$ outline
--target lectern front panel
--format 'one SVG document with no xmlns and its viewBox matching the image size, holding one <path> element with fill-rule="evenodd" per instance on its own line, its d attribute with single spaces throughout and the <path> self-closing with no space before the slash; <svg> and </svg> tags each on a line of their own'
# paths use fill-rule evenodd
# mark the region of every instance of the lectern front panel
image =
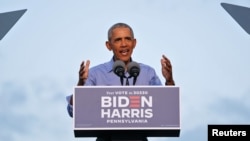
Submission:
<svg viewBox="0 0 250 141">
<path fill-rule="evenodd" d="M 95 136 L 101 132 L 117 132 L 118 135 L 120 131 L 133 132 L 135 131 L 147 134 L 147 136 L 170 136 L 164 131 L 170 131 L 170 130 L 179 132 L 180 128 L 180 107 L 179 103 L 180 99 L 179 94 L 179 88 L 172 86 L 77 86 L 74 90 L 74 103 L 73 107 L 74 109 L 73 113 L 74 121 L 74 130 L 84 135 L 84 131 L 86 136 Z"/>
</svg>

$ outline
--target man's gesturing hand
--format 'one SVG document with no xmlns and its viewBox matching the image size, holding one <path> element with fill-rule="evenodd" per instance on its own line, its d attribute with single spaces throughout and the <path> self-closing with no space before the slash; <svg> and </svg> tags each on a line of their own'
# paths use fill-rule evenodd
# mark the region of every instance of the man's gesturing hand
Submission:
<svg viewBox="0 0 250 141">
<path fill-rule="evenodd" d="M 85 63 L 83 60 L 80 66 L 79 75 L 79 80 L 77 85 L 80 86 L 84 85 L 86 80 L 87 80 L 88 76 L 90 61 L 88 60 L 87 60 L 85 65 Z"/>
<path fill-rule="evenodd" d="M 83 63 L 85 63 L 83 60 L 80 66 L 79 75 L 79 77 L 78 84 L 76 85 L 80 86 L 84 85 L 86 80 L 87 80 L 88 76 L 90 62 L 89 60 L 86 61 L 86 65 Z M 70 104 L 73 105 L 73 94 L 70 99 Z"/>
<path fill-rule="evenodd" d="M 172 72 L 172 66 L 170 60 L 164 55 L 162 55 L 161 63 L 162 67 L 162 75 L 164 76 L 165 80 L 166 80 L 165 85 L 175 85 L 175 83 L 173 79 Z"/>
</svg>

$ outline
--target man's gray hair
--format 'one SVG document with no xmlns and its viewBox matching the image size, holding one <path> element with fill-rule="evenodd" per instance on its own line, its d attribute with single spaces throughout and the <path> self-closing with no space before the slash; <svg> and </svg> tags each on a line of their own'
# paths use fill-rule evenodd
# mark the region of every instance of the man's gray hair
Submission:
<svg viewBox="0 0 250 141">
<path fill-rule="evenodd" d="M 110 42 L 112 35 L 112 31 L 116 28 L 124 27 L 125 28 L 129 28 L 131 32 L 133 39 L 134 37 L 133 29 L 127 24 L 125 23 L 117 23 L 115 24 L 109 28 L 108 33 L 108 39 Z"/>
</svg>

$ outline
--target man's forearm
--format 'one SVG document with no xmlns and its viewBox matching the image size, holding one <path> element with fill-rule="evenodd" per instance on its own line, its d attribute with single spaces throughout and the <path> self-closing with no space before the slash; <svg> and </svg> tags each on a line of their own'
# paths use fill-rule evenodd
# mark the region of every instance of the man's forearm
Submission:
<svg viewBox="0 0 250 141">
<path fill-rule="evenodd" d="M 173 79 L 169 80 L 171 81 L 166 81 L 165 83 L 166 87 L 168 85 L 173 85 L 174 87 L 175 83 Z"/>
<path fill-rule="evenodd" d="M 86 80 L 82 79 L 79 79 L 77 85 L 78 86 L 83 86 L 84 85 Z"/>
</svg>

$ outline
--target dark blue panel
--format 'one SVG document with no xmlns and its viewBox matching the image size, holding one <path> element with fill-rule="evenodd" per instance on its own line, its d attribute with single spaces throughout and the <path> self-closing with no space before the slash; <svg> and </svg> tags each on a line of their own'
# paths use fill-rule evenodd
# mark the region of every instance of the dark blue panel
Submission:
<svg viewBox="0 0 250 141">
<path fill-rule="evenodd" d="M 20 10 L 3 13 L 0 13 L 0 40 L 2 40 L 2 39 L 15 24 L 27 10 L 28 9 L 23 9 L 25 10 Z"/>
<path fill-rule="evenodd" d="M 221 5 L 232 17 L 249 35 L 250 33 L 250 8 L 236 5 L 225 3 L 221 3 Z"/>
</svg>

